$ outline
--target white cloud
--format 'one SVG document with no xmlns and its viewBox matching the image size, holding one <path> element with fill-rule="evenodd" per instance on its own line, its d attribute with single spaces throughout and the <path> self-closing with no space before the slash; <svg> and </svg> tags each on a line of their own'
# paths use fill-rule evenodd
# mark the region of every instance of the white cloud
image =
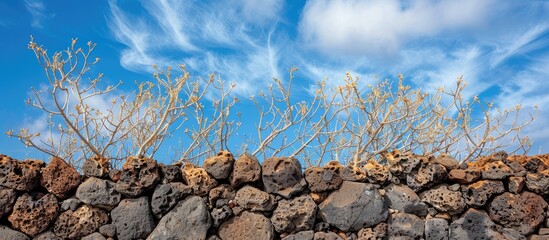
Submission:
<svg viewBox="0 0 549 240">
<path fill-rule="evenodd" d="M 50 17 L 46 14 L 46 7 L 43 1 L 39 0 L 25 0 L 24 2 L 26 10 L 32 15 L 31 26 L 37 28 L 42 28 L 42 21 Z"/>
<path fill-rule="evenodd" d="M 488 16 L 492 4 L 497 3 L 491 0 L 477 0 L 455 1 L 446 0 L 438 1 L 423 0 L 419 1 L 375 0 L 361 1 L 355 0 L 335 1 L 322 0 L 318 1 L 309 1 L 305 6 L 299 28 L 302 36 L 306 44 L 321 52 L 333 54 L 343 53 L 352 55 L 373 54 L 377 55 L 394 54 L 399 51 L 404 44 L 417 38 L 434 36 L 443 32 L 470 28 L 479 25 Z"/>
</svg>

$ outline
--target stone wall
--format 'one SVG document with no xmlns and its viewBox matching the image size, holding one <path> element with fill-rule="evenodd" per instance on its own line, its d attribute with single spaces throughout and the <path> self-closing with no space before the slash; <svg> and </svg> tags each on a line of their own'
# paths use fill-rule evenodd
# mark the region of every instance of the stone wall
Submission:
<svg viewBox="0 0 549 240">
<path fill-rule="evenodd" d="M 188 164 L 183 166 L 159 164 L 151 159 L 129 158 L 121 170 L 108 170 L 106 160 L 98 158 L 88 159 L 82 167 L 82 175 L 60 159 L 52 159 L 47 165 L 37 160 L 18 161 L 0 154 L 0 239 L 210 239 L 301 239 L 516 239 L 549 239 L 549 226 L 546 218 L 549 195 L 549 155 L 532 156 L 508 156 L 504 152 L 481 158 L 473 163 L 459 165 L 455 159 L 446 155 L 431 157 L 392 153 L 387 156 L 385 165 L 372 161 L 360 167 L 343 166 L 336 162 L 330 162 L 326 166 L 309 168 L 303 171 L 299 161 L 293 158 L 269 158 L 260 163 L 254 156 L 242 155 L 236 161 L 229 152 L 223 152 L 205 161 L 202 169 Z"/>
</svg>

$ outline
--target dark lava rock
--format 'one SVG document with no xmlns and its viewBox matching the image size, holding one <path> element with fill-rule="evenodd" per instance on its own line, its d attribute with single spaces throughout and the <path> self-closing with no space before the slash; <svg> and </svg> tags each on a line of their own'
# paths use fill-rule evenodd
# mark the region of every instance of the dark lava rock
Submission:
<svg viewBox="0 0 549 240">
<path fill-rule="evenodd" d="M 162 177 L 162 183 L 164 184 L 172 182 L 181 182 L 183 181 L 183 177 L 182 173 L 181 166 L 175 165 L 169 165 L 159 164 Z"/>
<path fill-rule="evenodd" d="M 258 161 L 256 157 L 247 153 L 243 153 L 239 159 L 235 161 L 231 175 L 229 178 L 232 187 L 235 188 L 245 184 L 249 184 L 260 181 L 261 177 L 261 166 Z"/>
<path fill-rule="evenodd" d="M 150 205 L 146 196 L 135 199 L 125 199 L 120 202 L 117 207 L 112 210 L 111 213 L 112 222 L 116 227 L 117 238 L 120 240 L 144 239 L 154 230 L 154 222 L 153 217 L 150 211 Z"/>
<path fill-rule="evenodd" d="M 0 224 L 0 239 L 11 240 L 29 240 L 30 238 L 26 235 L 24 233 L 11 229 L 6 226 L 1 226 Z"/>
<path fill-rule="evenodd" d="M 101 179 L 94 177 L 90 177 L 79 186 L 76 192 L 76 197 L 85 203 L 94 206 L 98 207 L 103 209 L 110 210 L 117 206 L 121 199 L 121 194 L 115 190 L 115 185 L 112 181 Z"/>
<path fill-rule="evenodd" d="M 505 191 L 505 187 L 501 181 L 491 180 L 482 180 L 475 183 L 466 186 L 463 193 L 466 203 L 471 206 L 476 208 L 480 208 L 484 206 L 492 197 L 492 196 L 503 193 Z"/>
<path fill-rule="evenodd" d="M 227 151 L 220 151 L 216 156 L 206 159 L 204 162 L 203 168 L 212 176 L 216 179 L 220 180 L 221 179 L 225 179 L 229 177 L 232 171 L 235 160 L 231 152 Z"/>
<path fill-rule="evenodd" d="M 427 206 L 412 189 L 405 185 L 397 184 L 391 184 L 385 188 L 385 196 L 384 194 L 385 201 L 388 207 L 389 208 L 401 211 L 406 213 L 415 214 L 419 216 L 423 216 L 427 215 Z"/>
<path fill-rule="evenodd" d="M 286 198 L 289 198 L 298 193 L 304 190 L 307 185 L 305 179 L 302 178 L 301 165 L 299 161 L 295 158 L 277 157 L 265 159 L 262 166 L 262 178 L 264 186 L 266 192 L 277 194 Z"/>
<path fill-rule="evenodd" d="M 435 240 L 448 240 L 449 238 L 449 225 L 447 220 L 446 219 L 436 218 L 433 218 L 425 220 L 425 237 L 426 239 Z"/>
<path fill-rule="evenodd" d="M 104 178 L 108 176 L 110 168 L 110 165 L 108 159 L 99 157 L 93 157 L 85 160 L 82 166 L 82 171 L 85 176 L 90 177 Z"/>
<path fill-rule="evenodd" d="M 236 203 L 240 206 L 251 211 L 270 211 L 274 209 L 276 203 L 275 198 L 273 195 L 250 186 L 245 186 L 237 191 L 235 198 Z"/>
<path fill-rule="evenodd" d="M 151 201 L 151 206 L 153 214 L 159 219 L 166 213 L 182 199 L 187 196 L 191 194 L 192 190 L 190 187 L 180 182 L 171 182 L 173 183 L 161 184 L 157 185 L 153 193 Z"/>
<path fill-rule="evenodd" d="M 90 207 L 86 205 L 83 205 L 75 211 L 69 210 L 61 213 L 55 222 L 54 227 L 54 233 L 58 236 L 67 239 L 81 239 L 81 238 L 97 231 L 99 227 L 107 223 L 109 219 L 107 212 L 95 207 Z"/>
<path fill-rule="evenodd" d="M 297 197 L 290 200 L 282 200 L 278 202 L 278 206 L 274 211 L 271 221 L 276 231 L 280 233 L 290 233 L 309 230 L 313 229 L 315 219 L 317 210 L 317 206 L 310 196 L 305 195 L 303 196 Z"/>
<path fill-rule="evenodd" d="M 180 202 L 168 213 L 162 218 L 152 233 L 146 238 L 151 240 L 158 239 L 185 240 L 195 240 L 206 239 L 207 232 L 211 224 L 211 218 L 207 207 L 203 199 L 197 196 L 191 196 Z"/>
<path fill-rule="evenodd" d="M 147 190 L 155 187 L 156 183 L 160 181 L 159 167 L 156 161 L 148 158 L 144 158 L 128 157 L 125 164 L 123 165 L 122 170 L 119 181 L 117 181 L 115 185 L 115 189 L 122 194 L 129 197 L 136 197 L 140 196 L 143 192 Z"/>
<path fill-rule="evenodd" d="M 424 229 L 424 224 L 423 220 L 415 215 L 411 214 L 403 213 L 394 213 L 389 217 L 388 234 L 390 239 L 393 239 L 401 237 L 407 237 L 411 239 L 418 239 L 423 237 Z"/>
<path fill-rule="evenodd" d="M 406 178 L 408 186 L 415 191 L 419 191 L 423 189 L 429 188 L 445 180 L 447 176 L 446 170 L 443 165 L 437 164 L 428 164 L 427 166 L 423 166 L 418 169 L 420 170 L 415 170 L 408 174 Z"/>
<path fill-rule="evenodd" d="M 0 155 L 0 186 L 2 186 L 20 191 L 24 191 L 28 192 L 38 185 L 40 177 L 40 173 L 41 169 L 45 164 L 41 161 L 36 160 L 32 160 L 18 161 L 4 155 Z"/>
<path fill-rule="evenodd" d="M 433 206 L 437 211 L 446 212 L 452 215 L 456 215 L 461 213 L 466 209 L 466 204 L 461 192 L 459 190 L 455 191 L 449 190 L 447 185 L 441 184 L 425 191 L 419 194 L 419 195 L 423 202 L 425 202 Z"/>
<path fill-rule="evenodd" d="M 245 240 L 253 240 L 257 239 L 268 240 L 274 240 L 274 230 L 270 220 L 261 214 L 244 211 L 240 216 L 236 216 L 222 223 L 218 230 L 218 234 L 221 239 L 226 240 L 238 239 Z"/>
<path fill-rule="evenodd" d="M 450 224 L 450 239 L 455 240 L 484 239 L 505 239 L 503 235 L 497 231 L 498 226 L 496 225 L 484 211 L 480 211 L 473 208 L 470 208 L 467 212 L 462 215 L 458 220 L 454 221 Z"/>
<path fill-rule="evenodd" d="M 11 211 L 17 197 L 15 190 L 7 188 L 0 186 L 0 218 L 4 217 L 3 216 Z"/>
<path fill-rule="evenodd" d="M 534 232 L 537 227 L 544 221 L 546 209 L 548 205 L 546 201 L 539 195 L 529 192 L 524 192 L 519 195 L 506 192 L 494 198 L 494 200 L 489 204 L 488 211 L 491 219 L 505 227 L 514 229 L 518 231 L 523 235 L 528 235 Z"/>
<path fill-rule="evenodd" d="M 332 170 L 325 169 L 320 167 L 312 167 L 305 170 L 304 175 L 307 182 L 310 190 L 314 192 L 319 192 L 328 191 L 332 190 L 337 189 L 342 182 L 343 181 L 339 174 Z"/>
<path fill-rule="evenodd" d="M 538 173 L 527 173 L 526 178 L 526 186 L 533 192 L 544 195 L 549 195 L 549 169 L 542 171 Z"/>
</svg>

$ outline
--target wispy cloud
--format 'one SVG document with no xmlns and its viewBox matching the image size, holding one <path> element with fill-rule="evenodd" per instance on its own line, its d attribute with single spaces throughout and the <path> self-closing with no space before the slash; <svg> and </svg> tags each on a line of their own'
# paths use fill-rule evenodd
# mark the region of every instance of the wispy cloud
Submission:
<svg viewBox="0 0 549 240">
<path fill-rule="evenodd" d="M 24 2 L 26 10 L 32 15 L 31 26 L 37 28 L 43 28 L 42 21 L 50 17 L 48 15 L 46 12 L 46 7 L 43 1 L 39 0 L 25 0 Z"/>
</svg>

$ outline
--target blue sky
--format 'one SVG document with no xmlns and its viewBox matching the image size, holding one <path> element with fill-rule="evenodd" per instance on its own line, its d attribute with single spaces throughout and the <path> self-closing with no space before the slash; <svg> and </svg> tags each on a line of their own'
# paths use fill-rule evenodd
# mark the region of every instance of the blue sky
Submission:
<svg viewBox="0 0 549 240">
<path fill-rule="evenodd" d="M 193 76 L 204 76 L 210 72 L 218 73 L 224 80 L 239 84 L 234 93 L 244 98 L 266 88 L 274 77 L 285 78 L 290 67 L 295 66 L 299 68 L 295 92 L 306 98 L 308 89 L 322 79 L 327 79 L 329 87 L 342 83 L 345 72 L 349 71 L 367 82 L 373 82 L 377 78 L 394 78 L 400 72 L 415 85 L 427 91 L 432 91 L 440 86 L 452 86 L 461 74 L 469 84 L 465 97 L 481 96 L 484 101 L 493 101 L 498 108 L 507 108 L 520 104 L 529 112 L 535 105 L 539 106 L 538 116 L 533 125 L 523 131 L 534 140 L 533 153 L 548 151 L 549 131 L 549 108 L 549 1 L 443 0 L 402 0 L 282 1 L 278 0 L 176 1 L 165 0 L 151 1 L 53 1 L 31 0 L 18 1 L 0 0 L 0 61 L 2 98 L 0 109 L 2 132 L 23 127 L 41 129 L 40 112 L 25 106 L 24 101 L 29 97 L 30 89 L 47 82 L 31 51 L 26 48 L 30 36 L 52 51 L 64 49 L 75 36 L 82 42 L 92 41 L 98 44 L 94 54 L 102 59 L 96 71 L 105 72 L 105 81 L 116 82 L 120 80 L 128 82 L 151 80 L 152 63 L 162 67 L 186 63 Z M 33 156 L 33 150 L 26 149 L 16 139 L 0 136 L 1 153 L 18 158 Z"/>
</svg>

